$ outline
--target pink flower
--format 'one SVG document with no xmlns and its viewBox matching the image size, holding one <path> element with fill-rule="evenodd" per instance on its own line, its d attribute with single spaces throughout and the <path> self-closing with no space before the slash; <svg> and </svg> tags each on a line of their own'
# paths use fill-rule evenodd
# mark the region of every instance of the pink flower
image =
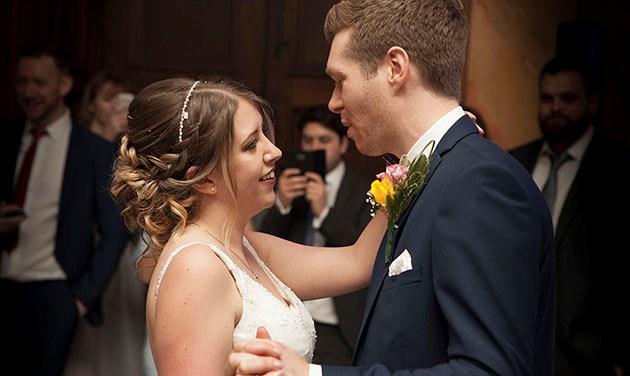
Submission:
<svg viewBox="0 0 630 376">
<path fill-rule="evenodd" d="M 391 164 L 386 167 L 386 171 L 382 173 L 376 175 L 377 179 L 382 180 L 385 178 L 387 179 L 395 185 L 398 182 L 406 178 L 408 173 L 408 167 L 400 164 Z"/>
</svg>

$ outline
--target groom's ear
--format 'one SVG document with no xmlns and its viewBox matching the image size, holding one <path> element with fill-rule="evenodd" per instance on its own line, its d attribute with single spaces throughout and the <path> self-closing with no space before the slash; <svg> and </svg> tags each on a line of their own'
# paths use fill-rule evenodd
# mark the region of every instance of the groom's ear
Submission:
<svg viewBox="0 0 630 376">
<path fill-rule="evenodd" d="M 387 51 L 385 62 L 387 65 L 387 80 L 393 87 L 396 90 L 400 89 L 406 82 L 409 78 L 411 65 L 408 54 L 402 47 L 394 46 Z"/>
</svg>

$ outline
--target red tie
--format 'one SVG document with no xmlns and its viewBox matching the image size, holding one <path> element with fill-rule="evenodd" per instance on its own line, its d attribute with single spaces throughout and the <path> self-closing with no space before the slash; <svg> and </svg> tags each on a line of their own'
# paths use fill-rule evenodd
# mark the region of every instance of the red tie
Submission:
<svg viewBox="0 0 630 376">
<path fill-rule="evenodd" d="M 32 141 L 25 155 L 24 156 L 14 190 L 14 203 L 22 207 L 24 206 L 29 178 L 31 173 L 31 169 L 39 140 L 43 136 L 47 134 L 46 130 L 37 128 L 32 130 Z M 16 231 L 11 237 L 7 250 L 10 252 L 14 249 L 17 244 L 17 239 L 18 235 Z"/>
</svg>

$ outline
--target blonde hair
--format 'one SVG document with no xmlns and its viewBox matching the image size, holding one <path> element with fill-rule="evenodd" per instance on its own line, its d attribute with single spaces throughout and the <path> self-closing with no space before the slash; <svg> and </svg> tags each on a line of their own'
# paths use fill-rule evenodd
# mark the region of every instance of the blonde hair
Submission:
<svg viewBox="0 0 630 376">
<path fill-rule="evenodd" d="M 336 34 L 343 29 L 349 28 L 353 30 L 351 40 L 345 53 L 360 64 L 363 71 L 368 78 L 376 73 L 377 67 L 390 47 L 398 46 L 404 49 L 412 62 L 418 69 L 426 85 L 438 94 L 459 99 L 461 95 L 461 79 L 465 59 L 467 40 L 467 24 L 461 0 L 345 0 L 336 4 L 328 11 L 324 26 L 324 33 L 327 41 L 331 42 Z"/>
<path fill-rule="evenodd" d="M 184 101 L 194 82 L 191 78 L 172 78 L 153 83 L 141 90 L 129 106 L 129 127 L 120 144 L 120 154 L 115 164 L 111 192 L 126 207 L 121 211 L 126 224 L 132 232 L 140 229 L 147 233 L 150 239 L 143 256 L 149 255 L 156 260 L 168 240 L 173 236 L 179 236 L 188 222 L 196 218 L 200 197 L 193 186 L 202 181 L 217 167 L 221 168 L 233 206 L 233 215 L 226 220 L 222 232 L 223 239 L 228 239 L 237 215 L 236 194 L 237 188 L 229 168 L 230 154 L 233 144 L 234 115 L 238 107 L 239 99 L 247 101 L 256 107 L 262 115 L 264 128 L 269 131 L 272 126 L 272 112 L 268 103 L 241 84 L 226 78 L 212 77 L 201 82 L 194 88 L 187 106 L 188 118 L 184 121 L 182 142 L 178 141 L 180 119 Z M 187 176 L 187 171 L 194 166 L 198 167 L 192 176 Z"/>
</svg>

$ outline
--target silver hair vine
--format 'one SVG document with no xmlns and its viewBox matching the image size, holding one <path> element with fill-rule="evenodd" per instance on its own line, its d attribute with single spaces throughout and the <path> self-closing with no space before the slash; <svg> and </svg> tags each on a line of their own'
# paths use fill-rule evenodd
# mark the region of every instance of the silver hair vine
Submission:
<svg viewBox="0 0 630 376">
<path fill-rule="evenodd" d="M 179 125 L 178 142 L 181 143 L 183 138 L 183 132 L 184 120 L 188 120 L 189 114 L 187 110 L 188 104 L 190 100 L 192 93 L 194 89 L 200 82 L 201 81 L 195 81 L 192 85 L 188 92 L 183 104 Z"/>
</svg>

